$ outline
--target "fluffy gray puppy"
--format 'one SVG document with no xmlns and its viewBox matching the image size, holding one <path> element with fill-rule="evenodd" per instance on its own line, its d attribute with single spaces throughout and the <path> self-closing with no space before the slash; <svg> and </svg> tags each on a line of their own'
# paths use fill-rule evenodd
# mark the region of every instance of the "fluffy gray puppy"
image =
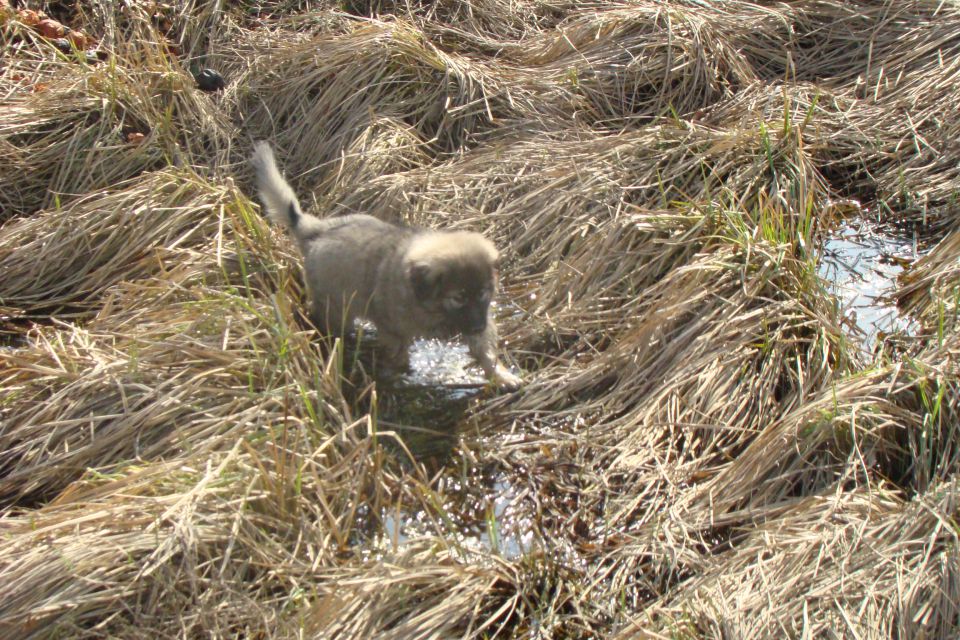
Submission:
<svg viewBox="0 0 960 640">
<path fill-rule="evenodd" d="M 258 141 L 251 159 L 259 192 L 270 220 L 291 230 L 303 255 L 311 318 L 321 331 L 337 337 L 351 330 L 355 318 L 365 318 L 375 323 L 389 366 L 405 369 L 409 366 L 409 347 L 415 337 L 448 338 L 461 335 L 487 376 L 501 388 L 516 389 L 522 380 L 507 370 L 497 359 L 497 332 L 489 306 L 497 290 L 497 251 L 490 241 L 477 233 L 421 230 L 391 224 L 368 215 L 354 214 L 323 219 L 304 213 L 294 192 L 279 172 L 270 144 Z"/>
</svg>

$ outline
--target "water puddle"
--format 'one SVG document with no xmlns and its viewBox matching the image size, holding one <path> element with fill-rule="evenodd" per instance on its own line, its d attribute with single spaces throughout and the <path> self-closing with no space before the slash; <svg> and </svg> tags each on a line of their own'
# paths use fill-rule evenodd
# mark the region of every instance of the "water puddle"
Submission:
<svg viewBox="0 0 960 640">
<path fill-rule="evenodd" d="M 406 493 L 396 508 L 382 512 L 370 533 L 383 549 L 396 549 L 417 539 L 441 537 L 464 552 L 494 554 L 513 559 L 530 552 L 535 545 L 533 527 L 521 519 L 519 506 L 523 497 L 502 473 L 475 469 L 457 475 L 450 467 L 451 458 L 472 405 L 491 389 L 481 369 L 469 354 L 467 347 L 457 340 L 417 340 L 410 350 L 410 370 L 402 375 L 376 375 L 376 329 L 371 325 L 358 326 L 359 341 L 354 362 L 376 381 L 376 411 L 378 429 L 395 433 L 404 451 L 397 451 L 398 458 L 403 459 L 407 453 L 426 468 L 428 477 L 447 466 L 429 487 L 413 487 L 416 497 Z M 370 402 L 370 397 L 363 390 L 365 376 L 360 376 L 359 402 Z"/>
<path fill-rule="evenodd" d="M 419 339 L 411 346 L 409 354 L 410 370 L 402 375 L 391 378 L 377 378 L 388 386 L 400 385 L 444 387 L 454 389 L 473 389 L 485 387 L 487 382 L 480 368 L 469 354 L 466 345 L 457 340 Z M 377 330 L 372 324 L 364 321 L 357 321 L 355 329 L 356 338 L 352 339 L 349 347 L 365 370 L 376 377 L 376 366 Z"/>
<path fill-rule="evenodd" d="M 437 468 L 445 463 L 455 444 L 466 415 L 473 402 L 487 391 L 488 386 L 482 373 L 468 353 L 466 347 L 453 341 L 419 340 L 412 346 L 410 354 L 410 371 L 401 375 L 376 377 L 377 403 L 376 411 L 380 428 L 394 431 L 415 460 L 427 463 L 429 468 Z"/>
<path fill-rule="evenodd" d="M 445 493 L 450 499 L 444 504 L 427 510 L 388 512 L 382 515 L 382 544 L 396 549 L 413 540 L 439 535 L 464 550 L 499 555 L 506 559 L 515 559 L 533 551 L 536 546 L 533 530 L 518 513 L 521 497 L 505 476 L 499 476 L 486 490 L 478 494 L 471 487 L 451 486 L 445 487 Z"/>
<path fill-rule="evenodd" d="M 462 388 L 481 387 L 485 386 L 486 380 L 481 370 L 469 354 L 466 346 L 457 342 L 432 339 L 416 341 L 410 351 L 410 372 L 403 377 L 408 384 L 423 385 L 444 385 Z"/>
<path fill-rule="evenodd" d="M 896 287 L 897 278 L 907 265 L 919 256 L 915 238 L 904 232 L 861 219 L 848 219 L 825 241 L 818 269 L 819 276 L 829 283 L 832 291 L 839 299 L 845 314 L 852 319 L 862 337 L 865 350 L 870 353 L 878 341 L 886 335 L 897 332 L 909 332 L 914 328 L 911 320 L 900 314 L 896 306 L 888 297 Z"/>
<path fill-rule="evenodd" d="M 418 462 L 426 464 L 429 470 L 438 469 L 445 464 L 455 446 L 466 415 L 474 399 L 483 391 L 479 388 L 463 388 L 432 385 L 417 385 L 405 384 L 402 378 L 389 383 L 377 383 L 378 403 L 377 412 L 379 428 L 395 432 L 408 453 Z"/>
<path fill-rule="evenodd" d="M 9 334 L 0 330 L 0 351 L 14 352 L 28 345 L 28 341 L 24 334 L 10 332 Z"/>
<path fill-rule="evenodd" d="M 487 380 L 464 346 L 456 341 L 420 340 L 415 343 L 410 352 L 410 371 L 392 381 L 379 381 L 380 424 L 395 431 L 413 456 L 421 462 L 431 458 L 435 464 L 448 461 L 471 403 L 488 389 Z M 520 526 L 515 508 L 521 498 L 509 480 L 503 475 L 493 477 L 479 472 L 463 478 L 444 475 L 434 493 L 425 498 L 430 504 L 381 514 L 381 544 L 395 549 L 412 540 L 439 535 L 463 550 L 497 554 L 509 559 L 520 557 L 531 550 L 533 543 L 533 528 Z"/>
</svg>

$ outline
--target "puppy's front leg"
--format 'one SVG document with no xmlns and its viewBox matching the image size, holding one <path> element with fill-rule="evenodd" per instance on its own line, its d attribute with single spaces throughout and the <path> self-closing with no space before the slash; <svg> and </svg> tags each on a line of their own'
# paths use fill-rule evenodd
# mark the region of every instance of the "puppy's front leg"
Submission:
<svg viewBox="0 0 960 640">
<path fill-rule="evenodd" d="M 380 345 L 380 350 L 383 356 L 384 365 L 384 369 L 389 372 L 398 373 L 406 373 L 410 368 L 409 351 L 411 344 L 411 339 L 385 332 L 380 332 L 378 338 Z"/>
<path fill-rule="evenodd" d="M 506 390 L 514 390 L 520 387 L 522 380 L 508 370 L 498 360 L 496 353 L 497 333 L 495 325 L 492 319 L 488 321 L 486 329 L 482 333 L 465 336 L 465 341 L 472 356 L 477 360 L 487 377 L 500 388 Z"/>
</svg>

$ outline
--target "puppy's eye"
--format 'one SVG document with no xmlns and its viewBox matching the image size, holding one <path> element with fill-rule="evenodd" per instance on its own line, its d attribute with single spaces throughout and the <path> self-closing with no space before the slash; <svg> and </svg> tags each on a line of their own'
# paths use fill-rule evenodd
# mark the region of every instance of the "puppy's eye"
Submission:
<svg viewBox="0 0 960 640">
<path fill-rule="evenodd" d="M 464 306 L 466 302 L 465 297 L 461 294 L 453 294 L 447 298 L 448 305 L 453 308 L 460 308 Z"/>
</svg>

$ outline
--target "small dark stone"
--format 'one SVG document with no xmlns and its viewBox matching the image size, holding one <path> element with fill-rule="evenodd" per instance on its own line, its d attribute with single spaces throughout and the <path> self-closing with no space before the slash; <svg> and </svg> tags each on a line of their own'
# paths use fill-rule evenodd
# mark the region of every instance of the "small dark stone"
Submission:
<svg viewBox="0 0 960 640">
<path fill-rule="evenodd" d="M 55 48 L 56 48 L 62 53 L 69 55 L 73 53 L 73 48 L 69 40 L 65 38 L 56 38 L 51 41 Z"/>
<path fill-rule="evenodd" d="M 222 76 L 216 71 L 212 69 L 204 69 L 195 75 L 198 86 L 201 90 L 211 92 L 221 90 L 226 87 L 226 82 Z"/>
</svg>

